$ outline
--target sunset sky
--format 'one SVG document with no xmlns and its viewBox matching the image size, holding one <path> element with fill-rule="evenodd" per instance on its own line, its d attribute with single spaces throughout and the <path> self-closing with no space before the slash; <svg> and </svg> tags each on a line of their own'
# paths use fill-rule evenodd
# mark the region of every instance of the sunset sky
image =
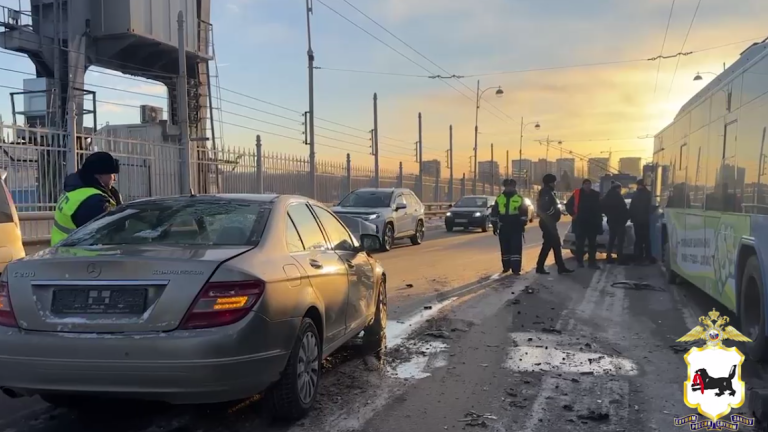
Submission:
<svg viewBox="0 0 768 432">
<path fill-rule="evenodd" d="M 533 140 L 547 138 L 564 141 L 566 148 L 585 155 L 613 149 L 615 163 L 621 156 L 651 156 L 652 140 L 635 137 L 656 133 L 671 121 L 680 106 L 714 76 L 705 74 L 703 82 L 691 80 L 697 71 L 719 72 L 752 42 L 767 36 L 768 3 L 764 0 L 702 1 L 684 48 L 683 43 L 699 0 L 677 0 L 663 54 L 668 55 L 729 45 L 681 57 L 675 73 L 677 58 L 662 61 L 655 96 L 654 90 L 659 62 L 642 60 L 659 55 L 672 0 L 348 0 L 449 73 L 467 77 L 444 82 L 422 77 L 367 74 L 320 70 L 315 73 L 316 117 L 347 125 L 353 129 L 317 120 L 317 159 L 342 160 L 348 150 L 357 164 L 373 165 L 372 157 L 366 154 L 367 130 L 372 128 L 372 94 L 378 92 L 380 136 L 382 165 L 393 169 L 401 159 L 407 170 L 414 171 L 413 144 L 417 139 L 417 113 L 423 113 L 424 159 L 445 159 L 449 124 L 454 126 L 455 174 L 468 170 L 473 139 L 475 86 L 480 73 L 481 88 L 501 85 L 506 93 L 499 100 L 488 90 L 480 112 L 480 160 L 490 159 L 490 142 L 495 143 L 495 159 L 503 159 L 505 150 L 517 159 L 521 116 L 527 121 L 541 121 L 541 130 L 526 129 L 523 158 L 544 157 L 545 149 Z M 307 108 L 306 25 L 303 0 L 214 0 L 213 20 L 221 86 L 301 112 Z M 382 30 L 342 0 L 315 0 L 312 22 L 316 67 L 422 76 L 446 73 Z M 252 146 L 257 133 L 247 128 L 261 130 L 266 149 L 304 154 L 299 114 L 223 91 L 223 108 L 229 112 L 280 124 L 283 128 L 224 113 L 224 126 L 224 143 L 234 146 Z M 161 86 L 89 72 L 86 83 L 145 93 L 141 95 L 95 88 L 99 99 L 132 105 L 147 103 L 166 107 Z M 138 123 L 138 109 L 100 104 L 99 122 Z M 0 53 L 0 66 L 25 72 L 35 72 L 29 60 Z M 335 14 L 326 5 L 331 7 L 421 65 L 422 69 Z M 23 74 L 0 71 L 0 84 L 22 87 Z M 0 112 L 8 123 L 10 114 L 9 97 L 1 96 Z M 604 65 L 512 73 L 518 71 L 597 63 Z M 237 106 L 231 102 L 296 119 L 291 121 Z M 19 0 L 0 0 L 1 5 L 16 7 Z M 345 135 L 318 128 L 324 127 L 356 136 Z M 272 131 L 295 139 L 275 137 Z"/>
</svg>

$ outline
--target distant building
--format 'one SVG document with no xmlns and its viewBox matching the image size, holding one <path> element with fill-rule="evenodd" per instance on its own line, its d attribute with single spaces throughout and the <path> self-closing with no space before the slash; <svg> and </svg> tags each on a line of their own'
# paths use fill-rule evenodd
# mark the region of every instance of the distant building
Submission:
<svg viewBox="0 0 768 432">
<path fill-rule="evenodd" d="M 619 170 L 623 173 L 632 175 L 638 177 L 642 176 L 642 158 L 638 157 L 625 157 L 619 159 Z"/>
<path fill-rule="evenodd" d="M 482 184 L 483 183 L 490 185 L 491 184 L 498 184 L 502 181 L 500 173 L 499 164 L 497 161 L 479 161 L 477 171 L 478 169 L 478 182 Z"/>
<path fill-rule="evenodd" d="M 422 171 L 424 178 L 433 179 L 440 178 L 441 174 L 441 169 L 442 165 L 440 161 L 436 159 L 433 160 L 422 161 Z"/>
<path fill-rule="evenodd" d="M 573 178 L 576 174 L 575 170 L 576 164 L 574 158 L 560 158 L 555 161 L 556 169 L 556 174 L 558 178 L 562 176 L 563 172 L 567 172 Z"/>
<path fill-rule="evenodd" d="M 517 180 L 519 188 L 528 188 L 528 182 L 532 180 L 533 168 L 533 161 L 529 159 L 514 159 L 510 162 L 511 166 L 511 176 Z"/>
<path fill-rule="evenodd" d="M 608 168 L 610 161 L 608 157 L 599 157 L 595 158 L 590 158 L 588 161 L 588 170 L 587 177 L 594 182 L 599 180 L 602 176 L 608 173 Z"/>
<path fill-rule="evenodd" d="M 546 159 L 540 159 L 534 163 L 533 172 L 533 184 L 541 185 L 543 176 L 547 174 L 553 174 L 557 175 L 557 169 L 556 165 L 554 161 L 549 161 Z"/>
</svg>

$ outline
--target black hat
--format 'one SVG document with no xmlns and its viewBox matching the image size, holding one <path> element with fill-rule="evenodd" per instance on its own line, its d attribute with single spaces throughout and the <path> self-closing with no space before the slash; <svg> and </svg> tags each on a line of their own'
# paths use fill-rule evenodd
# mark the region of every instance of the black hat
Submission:
<svg viewBox="0 0 768 432">
<path fill-rule="evenodd" d="M 513 186 L 511 187 L 516 187 L 517 183 L 516 180 L 512 179 L 505 179 L 504 181 L 503 179 L 502 186 L 504 187 Z"/>
<path fill-rule="evenodd" d="M 98 151 L 100 152 L 95 152 L 86 157 L 80 169 L 83 173 L 91 175 L 118 174 L 119 172 L 119 161 L 108 152 Z"/>
<path fill-rule="evenodd" d="M 557 177 L 555 175 L 551 174 L 545 174 L 542 180 L 543 185 L 544 184 L 549 184 L 554 183 L 557 181 Z"/>
<path fill-rule="evenodd" d="M 590 183 L 591 185 L 592 181 L 588 178 L 584 178 L 586 179 L 583 179 L 582 184 L 583 185 L 587 183 Z"/>
<path fill-rule="evenodd" d="M 644 179 L 641 178 L 637 180 L 636 185 L 639 186 L 645 186 L 645 184 Z"/>
</svg>

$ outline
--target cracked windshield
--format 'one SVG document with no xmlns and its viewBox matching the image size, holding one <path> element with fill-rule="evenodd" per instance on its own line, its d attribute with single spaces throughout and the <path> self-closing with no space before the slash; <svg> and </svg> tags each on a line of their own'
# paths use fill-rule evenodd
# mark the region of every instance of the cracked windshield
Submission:
<svg viewBox="0 0 768 432">
<path fill-rule="evenodd" d="M 768 431 L 768 3 L 764 0 L 579 0 L 0 0 L 0 432 L 349 432 L 518 431 L 523 432 Z"/>
</svg>

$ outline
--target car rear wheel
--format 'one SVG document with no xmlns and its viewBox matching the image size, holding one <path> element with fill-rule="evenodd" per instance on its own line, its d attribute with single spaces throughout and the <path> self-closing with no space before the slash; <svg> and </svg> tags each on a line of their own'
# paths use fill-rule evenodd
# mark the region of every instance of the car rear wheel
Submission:
<svg viewBox="0 0 768 432">
<path fill-rule="evenodd" d="M 394 228 L 391 223 L 387 223 L 385 227 L 384 233 L 382 237 L 382 244 L 381 251 L 390 251 L 394 243 Z"/>
<path fill-rule="evenodd" d="M 321 345 L 317 330 L 312 320 L 308 318 L 304 318 L 301 323 L 299 331 L 285 368 L 280 379 L 270 391 L 268 398 L 271 411 L 276 418 L 289 421 L 301 419 L 308 413 L 316 398 L 321 372 Z"/>
<path fill-rule="evenodd" d="M 423 241 L 425 232 L 424 223 L 422 220 L 417 221 L 416 232 L 410 239 L 412 245 L 420 245 Z"/>
<path fill-rule="evenodd" d="M 386 329 L 388 308 L 387 303 L 386 283 L 382 280 L 379 285 L 379 290 L 374 320 L 364 329 L 363 340 L 363 346 L 366 352 L 372 354 L 379 353 L 386 348 Z"/>
</svg>

